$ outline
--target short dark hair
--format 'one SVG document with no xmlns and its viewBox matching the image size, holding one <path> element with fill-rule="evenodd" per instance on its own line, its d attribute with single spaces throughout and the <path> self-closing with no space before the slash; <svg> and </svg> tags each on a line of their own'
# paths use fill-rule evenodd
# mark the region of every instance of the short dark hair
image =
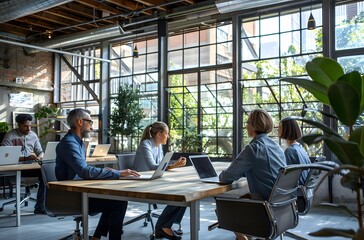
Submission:
<svg viewBox="0 0 364 240">
<path fill-rule="evenodd" d="M 291 140 L 291 141 L 299 139 L 302 137 L 302 133 L 300 128 L 296 120 L 287 118 L 283 119 L 282 119 L 280 123 L 281 132 L 281 136 L 278 137 L 287 140 Z"/>
<path fill-rule="evenodd" d="M 254 109 L 250 114 L 248 118 L 248 121 L 251 126 L 256 134 L 266 133 L 270 133 L 272 131 L 273 127 L 273 121 L 271 117 L 268 112 L 262 109 Z"/>
<path fill-rule="evenodd" d="M 18 114 L 15 119 L 15 121 L 19 124 L 23 124 L 27 121 L 32 121 L 33 119 L 33 117 L 29 114 Z"/>
</svg>

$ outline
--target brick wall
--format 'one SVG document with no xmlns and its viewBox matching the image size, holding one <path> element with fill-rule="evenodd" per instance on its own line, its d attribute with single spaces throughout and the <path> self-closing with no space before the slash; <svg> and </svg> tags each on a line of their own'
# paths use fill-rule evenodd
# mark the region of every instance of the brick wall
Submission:
<svg viewBox="0 0 364 240">
<path fill-rule="evenodd" d="M 39 105 L 44 105 L 53 102 L 53 93 L 51 90 L 53 87 L 53 76 L 54 70 L 53 57 L 53 53 L 47 52 L 39 52 L 30 56 L 25 55 L 22 47 L 0 43 L 0 121 L 6 121 L 11 128 L 14 121 L 12 116 L 14 112 L 36 112 Z M 26 107 L 22 106 L 13 107 L 9 105 L 10 94 L 18 94 L 20 93 L 31 93 L 33 97 L 33 102 Z M 15 77 L 23 77 L 24 81 L 23 84 L 18 84 L 14 83 Z"/>
</svg>

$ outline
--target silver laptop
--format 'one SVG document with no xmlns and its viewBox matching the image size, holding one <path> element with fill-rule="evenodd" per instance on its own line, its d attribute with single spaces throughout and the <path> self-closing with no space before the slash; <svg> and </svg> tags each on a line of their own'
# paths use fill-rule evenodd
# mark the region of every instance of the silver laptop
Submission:
<svg viewBox="0 0 364 240">
<path fill-rule="evenodd" d="M 118 179 L 125 180 L 151 180 L 162 177 L 162 176 L 164 173 L 174 152 L 169 152 L 167 153 L 166 153 L 159 165 L 158 167 L 153 174 L 143 174 L 138 177 L 127 176 L 125 177 L 121 177 Z"/>
<path fill-rule="evenodd" d="M 21 149 L 22 151 L 22 146 L 0 146 L 0 165 L 9 165 L 18 164 L 19 162 L 19 158 L 22 154 Z"/>
<path fill-rule="evenodd" d="M 56 146 L 57 146 L 59 142 L 48 142 L 46 146 L 45 152 L 44 153 L 43 160 L 51 160 L 56 159 Z"/>
<path fill-rule="evenodd" d="M 220 183 L 218 175 L 215 170 L 208 155 L 191 155 L 193 156 L 189 156 L 189 158 L 197 173 L 199 177 L 202 182 L 213 183 Z"/>
<path fill-rule="evenodd" d="M 92 153 L 90 153 L 90 157 L 103 157 L 107 156 L 108 152 L 110 148 L 111 144 L 100 144 L 96 145 Z"/>
</svg>

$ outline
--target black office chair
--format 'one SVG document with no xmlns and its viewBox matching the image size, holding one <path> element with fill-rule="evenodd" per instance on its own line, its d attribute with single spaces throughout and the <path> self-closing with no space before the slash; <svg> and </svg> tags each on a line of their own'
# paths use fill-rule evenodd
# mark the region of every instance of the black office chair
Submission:
<svg viewBox="0 0 364 240">
<path fill-rule="evenodd" d="M 21 183 L 22 185 L 25 189 L 24 193 L 20 194 L 22 195 L 21 198 L 20 205 L 24 204 L 24 206 L 28 206 L 28 202 L 31 201 L 32 201 L 36 202 L 36 198 L 31 197 L 31 189 L 39 187 L 38 186 L 38 178 L 32 177 L 27 177 L 23 178 L 22 176 L 22 181 Z M 0 208 L 0 212 L 3 211 L 6 205 L 14 204 L 16 208 L 16 201 L 15 199 L 4 203 L 2 205 Z M 12 187 L 14 184 L 15 179 L 14 178 L 11 178 L 10 180 L 9 178 L 10 184 Z M 16 214 L 16 209 L 15 210 L 14 208 L 13 213 Z M 11 191 L 11 196 L 12 194 L 12 189 Z"/>
<path fill-rule="evenodd" d="M 39 162 L 41 169 L 42 175 L 45 186 L 45 206 L 44 208 L 48 216 L 54 217 L 58 217 L 60 220 L 66 216 L 73 216 L 76 223 L 76 227 L 73 233 L 67 236 L 60 239 L 61 240 L 71 239 L 76 240 L 81 240 L 82 238 L 80 230 L 80 223 L 82 219 L 81 215 L 82 213 L 82 198 L 81 193 L 72 192 L 50 189 L 48 187 L 48 182 L 57 181 L 55 174 L 55 160 L 44 160 Z"/>
<path fill-rule="evenodd" d="M 157 209 L 157 205 L 155 204 L 148 203 L 148 207 L 146 212 L 134 218 L 123 223 L 124 226 L 131 224 L 140 220 L 144 220 L 143 226 L 145 227 L 148 225 L 148 221 L 150 224 L 154 235 L 154 228 L 153 217 L 158 218 L 159 216 L 158 214 L 154 213 L 153 214 L 153 209 Z M 126 154 L 122 154 L 117 156 L 118 160 L 117 159 L 118 164 L 118 168 L 121 170 L 126 169 L 132 169 L 135 155 L 135 153 L 130 153 Z"/>
</svg>

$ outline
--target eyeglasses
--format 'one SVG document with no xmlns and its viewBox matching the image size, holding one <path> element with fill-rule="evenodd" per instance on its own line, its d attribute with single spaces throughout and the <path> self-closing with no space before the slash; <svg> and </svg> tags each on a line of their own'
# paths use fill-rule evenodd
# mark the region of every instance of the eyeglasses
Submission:
<svg viewBox="0 0 364 240">
<path fill-rule="evenodd" d="M 93 123 L 93 121 L 89 119 L 86 119 L 82 118 L 83 121 L 87 121 L 91 126 Z"/>
</svg>

